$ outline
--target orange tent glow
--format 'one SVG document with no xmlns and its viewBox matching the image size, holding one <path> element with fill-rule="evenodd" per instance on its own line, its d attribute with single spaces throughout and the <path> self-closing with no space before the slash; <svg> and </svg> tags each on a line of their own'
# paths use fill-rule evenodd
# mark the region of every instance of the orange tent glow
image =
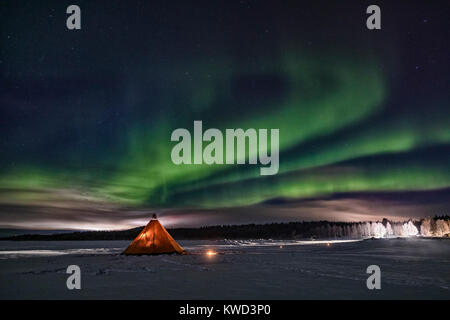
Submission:
<svg viewBox="0 0 450 320">
<path fill-rule="evenodd" d="M 164 254 L 174 253 L 185 254 L 185 250 L 173 239 L 167 231 L 156 218 L 156 214 L 154 217 L 132 242 L 122 254 L 129 255 L 141 255 Z"/>
</svg>

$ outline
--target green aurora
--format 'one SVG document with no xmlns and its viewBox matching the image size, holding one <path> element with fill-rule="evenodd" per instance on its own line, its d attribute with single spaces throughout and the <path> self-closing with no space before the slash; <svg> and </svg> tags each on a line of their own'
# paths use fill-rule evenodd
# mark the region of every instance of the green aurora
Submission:
<svg viewBox="0 0 450 320">
<path fill-rule="evenodd" d="M 65 21 L 54 19 L 37 21 L 19 6 L 8 4 L 4 10 L 11 13 L 2 18 L 0 69 L 4 92 L 1 96 L 0 225 L 12 225 L 15 213 L 58 215 L 58 210 L 70 209 L 81 215 L 87 214 L 84 226 L 101 219 L 90 217 L 90 209 L 127 215 L 131 211 L 216 210 L 259 205 L 281 198 L 285 200 L 320 199 L 343 193 L 392 193 L 448 190 L 450 186 L 450 99 L 448 87 L 448 55 L 443 48 L 445 35 L 436 19 L 419 20 L 417 29 L 398 24 L 387 32 L 371 32 L 353 25 L 361 15 L 359 8 L 341 3 L 324 12 L 320 4 L 297 11 L 278 5 L 257 5 L 260 15 L 256 18 L 252 11 L 229 4 L 226 10 L 212 5 L 193 10 L 176 3 L 177 10 L 167 10 L 163 18 L 150 4 L 139 16 L 125 4 L 111 4 L 109 11 L 89 9 L 89 32 L 69 33 L 56 27 Z M 178 128 L 192 129 L 194 120 L 202 120 L 204 128 L 280 129 L 280 167 L 277 176 L 260 176 L 260 165 L 174 165 L 170 157 L 175 142 L 170 141 L 171 133 Z M 48 17 L 48 7 L 28 3 L 27 7 Z M 23 27 L 20 21 L 35 21 L 35 32 Z M 408 22 L 418 18 L 398 9 Z M 326 15 L 319 25 L 308 17 Z M 349 13 L 349 17 L 336 15 L 336 11 Z"/>
<path fill-rule="evenodd" d="M 198 80 L 198 88 L 193 87 L 188 91 L 196 93 L 190 98 L 181 98 L 187 104 L 172 106 L 173 110 L 164 114 L 152 123 L 138 123 L 124 134 L 123 151 L 118 154 L 106 154 L 91 162 L 88 168 L 80 168 L 76 158 L 61 168 L 55 167 L 35 166 L 30 162 L 2 174 L 1 187 L 6 189 L 75 188 L 97 197 L 128 205 L 156 207 L 173 206 L 207 208 L 230 206 L 243 206 L 264 201 L 274 197 L 311 197 L 339 192 L 385 190 L 432 189 L 450 186 L 450 176 L 447 157 L 430 164 L 430 160 L 418 161 L 414 158 L 397 163 L 395 158 L 426 145 L 444 145 L 450 142 L 449 119 L 436 116 L 425 119 L 403 120 L 401 116 L 386 120 L 376 115 L 382 113 L 388 86 L 374 65 L 337 58 L 314 58 L 310 56 L 290 56 L 281 58 L 277 66 L 277 72 L 283 74 L 283 97 L 276 96 L 261 106 L 254 105 L 251 112 L 237 116 L 233 113 L 215 117 L 225 105 L 238 103 L 222 79 L 206 87 Z M 205 119 L 206 126 L 222 128 L 280 128 L 280 174 L 274 177 L 259 177 L 258 168 L 248 165 L 174 165 L 170 159 L 170 151 L 174 144 L 170 139 L 170 132 L 179 127 L 191 127 L 194 119 Z M 357 162 L 357 158 L 389 154 L 389 163 L 381 162 L 369 166 Z M 333 168 L 344 161 L 344 171 L 333 173 Z M 211 66 L 194 65 L 189 69 L 196 70 L 211 69 Z M 354 127 L 358 131 L 346 133 L 346 127 Z M 377 121 L 376 125 L 365 126 L 365 121 Z M 108 172 L 101 170 L 106 164 L 111 168 Z M 223 77 L 239 77 L 239 73 Z M 188 84 L 180 83 L 180 87 L 185 88 Z M 239 101 L 243 106 L 249 101 Z M 350 160 L 356 160 L 355 166 Z"/>
</svg>

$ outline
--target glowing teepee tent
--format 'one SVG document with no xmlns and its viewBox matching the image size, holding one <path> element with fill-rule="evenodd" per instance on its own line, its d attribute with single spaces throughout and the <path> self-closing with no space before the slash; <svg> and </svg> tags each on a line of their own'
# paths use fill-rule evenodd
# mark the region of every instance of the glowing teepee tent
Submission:
<svg viewBox="0 0 450 320">
<path fill-rule="evenodd" d="M 175 253 L 182 254 L 186 253 L 184 249 L 175 241 L 157 219 L 155 214 L 152 219 L 133 241 L 123 253 L 126 255 L 140 255 L 163 254 Z"/>
</svg>

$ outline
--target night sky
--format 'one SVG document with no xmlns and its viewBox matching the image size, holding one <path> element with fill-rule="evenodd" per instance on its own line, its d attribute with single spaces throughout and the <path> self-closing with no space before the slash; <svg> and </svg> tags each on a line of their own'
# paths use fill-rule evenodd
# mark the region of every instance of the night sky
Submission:
<svg viewBox="0 0 450 320">
<path fill-rule="evenodd" d="M 142 225 L 157 211 L 166 226 L 198 226 L 215 224 L 328 219 L 338 221 L 376 220 L 385 217 L 398 220 L 450 213 L 450 9 L 447 1 L 375 1 L 381 8 L 382 30 L 367 30 L 365 9 L 373 2 L 353 1 L 194 1 L 78 1 L 2 1 L 0 12 L 0 228 L 65 229 L 120 229 Z M 280 172 L 273 176 L 260 176 L 260 165 L 174 165 L 171 160 L 171 132 L 177 128 L 193 129 L 193 120 L 202 120 L 204 128 L 280 128 Z M 66 7 L 71 4 L 80 5 L 82 30 L 69 31 L 66 27 Z"/>
</svg>

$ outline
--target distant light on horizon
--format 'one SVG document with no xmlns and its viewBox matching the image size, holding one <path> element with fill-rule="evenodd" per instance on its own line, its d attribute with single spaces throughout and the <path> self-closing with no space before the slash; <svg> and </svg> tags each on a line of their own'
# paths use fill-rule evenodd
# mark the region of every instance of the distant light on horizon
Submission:
<svg viewBox="0 0 450 320">
<path fill-rule="evenodd" d="M 206 253 L 206 255 L 210 257 L 218 254 L 217 253 L 217 252 L 210 250 L 209 249 Z"/>
</svg>

